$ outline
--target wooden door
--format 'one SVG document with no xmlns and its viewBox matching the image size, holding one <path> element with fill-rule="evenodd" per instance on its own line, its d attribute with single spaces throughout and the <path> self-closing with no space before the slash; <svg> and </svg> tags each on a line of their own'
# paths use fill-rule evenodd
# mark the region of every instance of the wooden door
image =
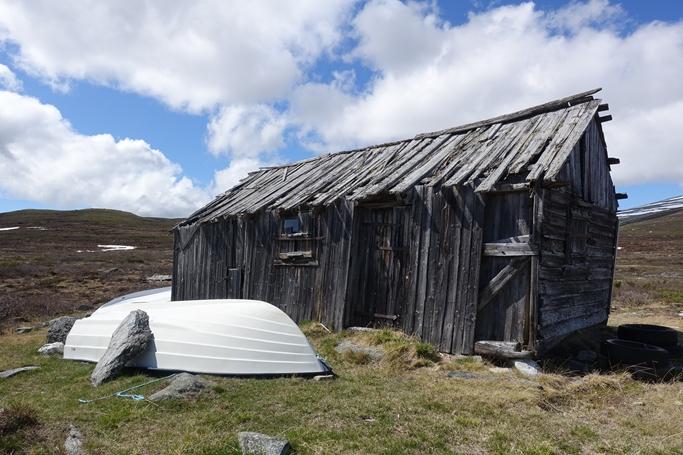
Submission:
<svg viewBox="0 0 683 455">
<path fill-rule="evenodd" d="M 531 241 L 533 201 L 527 192 L 515 192 L 488 195 L 486 201 L 483 256 L 482 254 L 475 340 L 515 341 L 528 346 L 531 320 L 531 280 L 532 264 L 537 253 Z"/>
<path fill-rule="evenodd" d="M 408 282 L 405 272 L 407 254 L 406 223 L 407 209 L 401 206 L 359 210 L 359 253 L 354 266 L 360 268 L 358 295 L 361 301 L 355 306 L 354 319 L 357 325 L 382 325 L 399 326 Z"/>
</svg>

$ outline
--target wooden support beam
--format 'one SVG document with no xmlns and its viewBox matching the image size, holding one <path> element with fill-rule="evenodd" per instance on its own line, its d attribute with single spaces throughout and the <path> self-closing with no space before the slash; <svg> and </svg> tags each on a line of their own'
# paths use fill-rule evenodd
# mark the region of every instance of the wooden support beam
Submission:
<svg viewBox="0 0 683 455">
<path fill-rule="evenodd" d="M 607 115 L 605 116 L 601 116 L 603 117 L 598 116 L 598 120 L 600 123 L 604 123 L 612 120 L 612 115 Z"/>
<path fill-rule="evenodd" d="M 517 273 L 524 269 L 529 261 L 528 257 L 523 258 L 514 258 L 511 262 L 498 272 L 484 288 L 479 293 L 478 311 L 485 307 L 504 287 Z"/>
<path fill-rule="evenodd" d="M 628 194 L 626 193 L 616 193 L 615 196 L 617 200 L 626 199 L 628 198 Z"/>
<path fill-rule="evenodd" d="M 615 157 L 608 157 L 608 164 L 611 165 L 615 165 L 620 164 L 620 159 Z"/>
<path fill-rule="evenodd" d="M 501 359 L 518 359 L 531 358 L 533 354 L 531 351 L 522 351 L 520 343 L 516 342 L 492 341 L 483 340 L 475 342 L 474 350 L 476 354 Z"/>
<path fill-rule="evenodd" d="M 510 257 L 519 256 L 534 256 L 538 254 L 538 251 L 536 247 L 527 243 L 485 243 L 483 253 L 484 256 L 506 256 Z"/>
<path fill-rule="evenodd" d="M 605 103 L 604 104 L 600 104 L 597 111 L 599 112 L 603 112 L 609 110 L 609 104 Z"/>
</svg>

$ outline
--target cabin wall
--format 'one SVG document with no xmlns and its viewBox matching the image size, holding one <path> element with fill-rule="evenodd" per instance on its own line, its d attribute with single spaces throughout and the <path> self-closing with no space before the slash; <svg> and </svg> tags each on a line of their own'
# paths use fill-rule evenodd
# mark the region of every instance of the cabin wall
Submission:
<svg viewBox="0 0 683 455">
<path fill-rule="evenodd" d="M 311 216 L 309 230 L 304 236 L 294 238 L 282 235 L 279 218 L 271 212 L 262 212 L 250 217 L 233 217 L 198 226 L 182 227 L 175 231 L 174 266 L 172 298 L 178 300 L 213 298 L 240 298 L 262 300 L 278 306 L 297 322 L 305 320 L 318 320 L 331 327 L 339 328 L 343 327 L 345 298 L 352 223 L 352 206 L 344 201 L 340 201 Z M 280 260 L 280 255 L 299 249 L 310 251 L 312 258 L 304 263 L 289 264 Z"/>
<path fill-rule="evenodd" d="M 608 156 L 601 127 L 595 119 L 589 123 L 586 130 L 572 151 L 563 167 L 558 175 L 557 180 L 569 183 L 569 190 L 583 201 L 588 202 L 612 212 L 617 212 L 617 201 L 614 187 L 610 174 L 610 166 L 608 162 Z"/>
<path fill-rule="evenodd" d="M 473 348 L 482 240 L 483 199 L 469 187 L 448 190 L 420 185 L 410 192 L 407 206 L 391 208 L 356 208 L 360 212 L 366 210 L 365 214 L 354 218 L 354 238 L 347 300 L 351 321 L 355 324 L 390 324 L 435 345 L 443 352 L 472 353 Z M 372 298 L 383 292 L 391 292 L 397 299 L 386 306 L 383 299 L 373 302 Z M 384 319 L 379 311 L 392 312 L 395 320 Z M 368 268 L 377 267 L 374 272 Z"/>
<path fill-rule="evenodd" d="M 607 161 L 607 154 L 599 125 L 593 120 L 571 154 L 560 175 L 560 179 L 570 183 L 567 187 L 541 190 L 538 196 L 542 207 L 540 233 L 538 335 L 542 346 L 550 346 L 552 342 L 574 331 L 606 322 L 609 314 L 618 229 L 618 220 L 616 216 L 617 203 Z"/>
</svg>

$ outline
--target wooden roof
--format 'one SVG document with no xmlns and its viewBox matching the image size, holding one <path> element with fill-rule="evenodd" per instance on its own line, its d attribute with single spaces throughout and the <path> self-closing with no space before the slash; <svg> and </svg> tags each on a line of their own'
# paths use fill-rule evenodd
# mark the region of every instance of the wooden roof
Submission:
<svg viewBox="0 0 683 455">
<path fill-rule="evenodd" d="M 282 166 L 263 168 L 251 173 L 236 186 L 219 196 L 213 201 L 190 216 L 182 225 L 208 221 L 225 216 L 254 213 L 260 210 L 288 210 L 302 205 L 313 206 L 327 205 L 342 197 L 359 200 L 388 193 L 398 194 L 418 184 L 426 184 L 430 186 L 472 184 L 481 192 L 490 191 L 501 180 L 511 175 L 517 175 L 525 182 L 553 181 L 576 143 L 596 113 L 601 102 L 591 96 L 601 89 L 595 89 L 510 114 L 450 129 L 418 135 L 413 138 L 355 150 L 324 155 Z"/>
</svg>

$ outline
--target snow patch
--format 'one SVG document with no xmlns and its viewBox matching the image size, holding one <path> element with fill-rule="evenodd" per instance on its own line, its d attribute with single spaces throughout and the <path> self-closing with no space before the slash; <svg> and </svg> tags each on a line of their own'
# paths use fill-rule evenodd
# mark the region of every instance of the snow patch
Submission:
<svg viewBox="0 0 683 455">
<path fill-rule="evenodd" d="M 6 231 L 17 230 L 21 228 L 19 227 L 6 227 L 4 228 L 0 228 L 0 231 Z"/>
<path fill-rule="evenodd" d="M 97 246 L 100 250 L 76 250 L 77 253 L 89 253 L 98 252 L 119 251 L 128 251 L 133 250 L 137 248 L 136 246 L 120 245 L 110 245 L 98 244 Z"/>
<path fill-rule="evenodd" d="M 96 246 L 102 250 L 100 251 L 123 251 L 132 250 L 136 249 L 136 246 L 118 245 L 98 245 Z"/>
</svg>

